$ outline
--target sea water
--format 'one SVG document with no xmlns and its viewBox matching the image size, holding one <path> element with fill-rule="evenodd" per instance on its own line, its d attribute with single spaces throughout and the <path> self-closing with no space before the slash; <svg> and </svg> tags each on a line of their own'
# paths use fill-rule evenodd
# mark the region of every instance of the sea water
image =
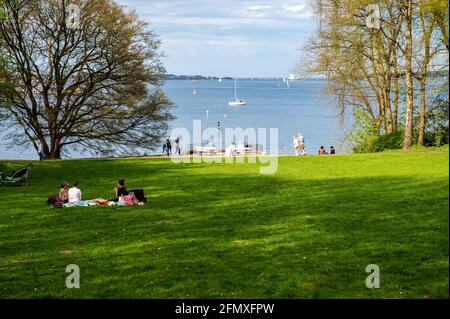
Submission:
<svg viewBox="0 0 450 319">
<path fill-rule="evenodd" d="M 225 132 L 225 128 L 252 128 L 256 130 L 260 128 L 266 128 L 268 133 L 271 128 L 278 128 L 278 153 L 282 155 L 293 155 L 292 137 L 300 133 L 305 137 L 306 147 L 308 154 L 317 154 L 318 150 L 322 145 L 329 149 L 332 145 L 336 147 L 338 152 L 344 152 L 342 145 L 345 129 L 341 126 L 336 106 L 338 101 L 325 93 L 326 83 L 321 80 L 313 79 L 285 82 L 281 79 L 277 80 L 246 79 L 237 81 L 237 97 L 248 102 L 245 106 L 229 106 L 228 103 L 234 99 L 234 80 L 201 80 L 197 81 L 185 80 L 167 80 L 163 89 L 174 104 L 172 111 L 176 118 L 169 125 L 170 129 L 179 128 L 185 128 L 192 133 L 194 119 L 202 122 L 202 128 L 213 127 Z M 8 149 L 5 144 L 0 144 L 0 159 L 37 159 L 37 154 L 32 148 L 26 149 Z M 93 155 L 72 152 L 66 156 L 70 158 L 79 157 L 89 157 Z M 162 147 L 158 147 L 154 150 L 141 151 L 149 154 L 161 153 Z M 182 144 L 185 148 L 186 143 Z"/>
</svg>

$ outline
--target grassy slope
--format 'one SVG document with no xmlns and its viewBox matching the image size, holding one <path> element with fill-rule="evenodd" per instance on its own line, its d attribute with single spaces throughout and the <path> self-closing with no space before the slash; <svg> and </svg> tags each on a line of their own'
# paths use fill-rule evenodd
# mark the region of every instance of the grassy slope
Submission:
<svg viewBox="0 0 450 319">
<path fill-rule="evenodd" d="M 448 160 L 448 153 L 410 154 L 393 153 L 328 157 L 281 158 L 278 174 L 271 176 L 258 175 L 258 166 L 243 164 L 202 164 L 176 165 L 166 160 L 64 161 L 37 163 L 32 173 L 30 186 L 23 188 L 0 188 L 0 297 L 67 298 L 80 297 L 187 298 L 419 298 L 426 295 L 432 298 L 448 298 Z M 118 208 L 102 207 L 55 210 L 45 207 L 46 196 L 55 192 L 61 180 L 79 179 L 85 198 L 110 197 L 115 180 L 125 176 L 129 187 L 144 187 L 151 203 L 145 207 Z M 76 263 L 81 269 L 81 290 L 65 289 L 65 266 Z M 373 263 L 381 266 L 381 290 L 365 289 L 366 266 Z"/>
</svg>

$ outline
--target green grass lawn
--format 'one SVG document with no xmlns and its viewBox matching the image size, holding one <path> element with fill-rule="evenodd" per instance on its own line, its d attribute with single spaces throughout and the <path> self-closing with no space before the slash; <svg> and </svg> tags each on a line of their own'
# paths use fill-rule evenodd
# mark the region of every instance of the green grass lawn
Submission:
<svg viewBox="0 0 450 319">
<path fill-rule="evenodd" d="M 259 175 L 259 165 L 241 164 L 176 164 L 164 159 L 58 161 L 36 163 L 28 187 L 0 187 L 0 298 L 340 298 L 448 298 L 449 287 L 448 186 L 448 152 L 436 153 L 397 153 L 327 157 L 280 158 L 278 174 L 272 175 Z M 146 207 L 99 207 L 53 210 L 45 205 L 47 196 L 56 193 L 61 181 L 77 179 L 86 199 L 111 197 L 115 180 L 125 177 L 129 188 L 144 188 L 150 202 Z M 81 289 L 65 289 L 65 267 L 75 263 L 81 268 Z M 376 263 L 381 269 L 381 289 L 367 290 L 365 267 Z M 25 163 L 0 163 L 0 169 L 9 169 Z"/>
</svg>

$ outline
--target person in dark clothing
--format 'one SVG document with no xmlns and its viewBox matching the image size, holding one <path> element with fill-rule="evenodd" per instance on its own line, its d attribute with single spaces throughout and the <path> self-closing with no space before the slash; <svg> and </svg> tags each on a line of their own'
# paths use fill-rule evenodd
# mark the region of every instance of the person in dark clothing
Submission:
<svg viewBox="0 0 450 319">
<path fill-rule="evenodd" d="M 164 141 L 163 146 L 162 154 L 168 153 L 167 152 L 167 145 L 166 141 Z"/>
<path fill-rule="evenodd" d="M 39 140 L 37 143 L 38 148 L 38 152 L 39 160 L 42 161 L 44 160 L 44 156 L 43 147 L 42 143 Z"/>
<path fill-rule="evenodd" d="M 169 138 L 168 140 L 167 138 L 166 143 L 167 156 L 170 156 L 172 153 L 172 146 Z"/>
<path fill-rule="evenodd" d="M 125 181 L 126 180 L 122 179 L 117 182 L 117 187 L 114 188 L 115 194 L 116 194 L 116 198 L 109 201 L 119 202 L 118 201 L 121 196 L 126 196 L 130 194 L 125 186 Z"/>
<path fill-rule="evenodd" d="M 331 146 L 330 151 L 330 155 L 335 155 L 336 154 L 336 150 L 335 150 L 334 146 Z"/>
<path fill-rule="evenodd" d="M 128 192 L 125 186 L 125 180 L 122 179 L 117 182 L 117 187 L 115 188 L 116 194 L 117 197 L 126 196 L 128 195 Z"/>
</svg>

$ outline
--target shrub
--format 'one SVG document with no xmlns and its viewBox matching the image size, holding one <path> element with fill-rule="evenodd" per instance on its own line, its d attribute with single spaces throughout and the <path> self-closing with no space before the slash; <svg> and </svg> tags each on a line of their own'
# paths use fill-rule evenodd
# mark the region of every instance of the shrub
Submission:
<svg viewBox="0 0 450 319">
<path fill-rule="evenodd" d="M 377 137 L 371 137 L 358 144 L 353 150 L 356 153 L 370 153 L 381 152 L 387 149 L 399 149 L 403 148 L 403 140 L 404 136 L 402 131 L 393 132 L 388 134 L 381 135 Z"/>
<path fill-rule="evenodd" d="M 403 147 L 403 143 L 404 137 L 403 132 L 399 131 L 395 132 L 394 132 L 387 134 L 382 135 L 376 138 L 372 143 L 369 148 L 369 152 L 371 153 L 384 151 L 386 149 L 402 149 Z"/>
</svg>

